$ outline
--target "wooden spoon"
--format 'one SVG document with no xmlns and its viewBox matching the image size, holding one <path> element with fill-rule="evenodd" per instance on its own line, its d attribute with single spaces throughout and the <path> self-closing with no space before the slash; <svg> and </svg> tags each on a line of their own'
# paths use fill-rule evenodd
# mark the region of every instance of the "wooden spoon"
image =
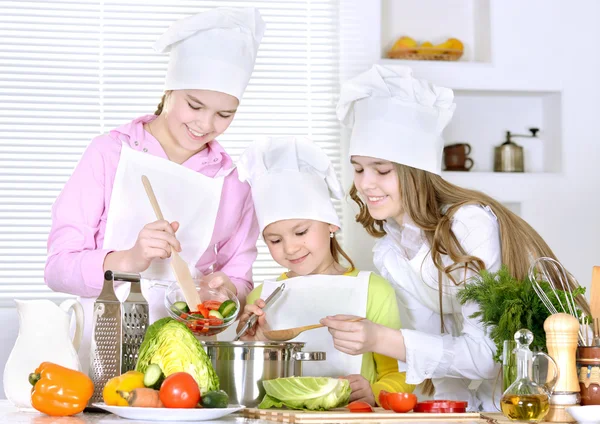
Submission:
<svg viewBox="0 0 600 424">
<path fill-rule="evenodd" d="M 287 341 L 293 339 L 303 332 L 306 331 L 323 327 L 325 326 L 322 324 L 313 324 L 315 325 L 310 325 L 280 330 L 272 330 L 264 332 L 266 338 L 272 341 Z M 365 318 L 356 318 L 352 319 L 346 321 L 348 322 L 357 322 L 362 320 Z"/>
<path fill-rule="evenodd" d="M 170 263 L 189 309 L 193 311 L 197 309 L 197 305 L 201 303 L 201 300 L 186 262 L 180 257 L 176 251 L 172 249 Z M 142 177 L 142 181 L 150 202 L 154 210 L 157 219 L 162 220 L 164 219 L 148 177 L 144 175 Z"/>
</svg>

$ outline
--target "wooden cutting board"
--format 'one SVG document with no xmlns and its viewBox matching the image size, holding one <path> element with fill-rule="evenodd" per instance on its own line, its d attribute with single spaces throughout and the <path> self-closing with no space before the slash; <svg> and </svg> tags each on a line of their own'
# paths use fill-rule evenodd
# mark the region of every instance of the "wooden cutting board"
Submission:
<svg viewBox="0 0 600 424">
<path fill-rule="evenodd" d="M 448 421 L 475 421 L 480 419 L 480 413 L 416 413 L 412 412 L 406 413 L 397 413 L 377 407 L 374 412 L 368 413 L 351 413 L 345 408 L 338 408 L 327 411 L 299 411 L 283 409 L 268 409 L 246 408 L 241 412 L 245 418 L 259 419 L 283 423 L 331 423 L 354 422 L 385 421 L 435 421 L 439 420 Z"/>
</svg>

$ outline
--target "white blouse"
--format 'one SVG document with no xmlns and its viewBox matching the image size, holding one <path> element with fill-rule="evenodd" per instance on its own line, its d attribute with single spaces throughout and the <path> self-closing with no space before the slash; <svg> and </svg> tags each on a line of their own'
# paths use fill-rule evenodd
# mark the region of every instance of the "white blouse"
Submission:
<svg viewBox="0 0 600 424">
<path fill-rule="evenodd" d="M 430 377 L 436 388 L 435 399 L 469 400 L 469 410 L 497 411 L 492 400 L 493 386 L 498 375 L 499 365 L 492 360 L 497 348 L 479 319 L 468 318 L 479 309 L 478 305 L 471 302 L 461 306 L 455 295 L 462 285 L 457 286 L 443 274 L 442 299 L 445 331 L 442 335 L 440 324 L 438 273 L 430 254 L 430 248 L 420 229 L 408 221 L 401 227 L 391 219 L 383 227 L 388 234 L 378 241 L 374 248 L 374 262 L 381 275 L 390 281 L 395 289 L 402 317 L 403 334 L 406 348 L 406 363 L 399 362 L 400 370 L 406 370 L 406 383 L 417 384 Z M 480 258 L 488 271 L 495 272 L 500 268 L 502 260 L 498 221 L 491 208 L 475 205 L 465 205 L 455 213 L 451 227 L 459 242 L 467 254 Z M 451 273 L 457 282 L 465 281 L 465 270 L 462 268 Z M 499 378 L 494 396 L 498 399 L 502 395 Z M 442 260 L 445 265 L 453 264 L 449 257 L 443 255 Z M 468 269 L 466 279 L 476 274 Z"/>
</svg>

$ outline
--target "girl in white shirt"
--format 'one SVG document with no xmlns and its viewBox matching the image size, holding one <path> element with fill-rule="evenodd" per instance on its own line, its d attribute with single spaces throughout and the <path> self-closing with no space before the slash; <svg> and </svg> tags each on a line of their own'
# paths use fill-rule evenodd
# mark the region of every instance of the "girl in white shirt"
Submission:
<svg viewBox="0 0 600 424">
<path fill-rule="evenodd" d="M 406 382 L 412 384 L 424 383 L 422 390 L 438 399 L 468 400 L 470 410 L 494 411 L 493 399 L 494 383 L 500 367 L 493 360 L 495 345 L 479 319 L 469 317 L 479 309 L 476 303 L 459 304 L 456 292 L 481 270 L 496 271 L 504 264 L 518 280 L 526 277 L 532 258 L 543 256 L 554 257 L 552 251 L 532 227 L 497 201 L 482 193 L 455 186 L 441 178 L 442 131 L 450 120 L 455 109 L 452 90 L 435 86 L 412 77 L 411 68 L 402 68 L 397 72 L 375 65 L 372 69 L 347 82 L 342 89 L 338 112 L 339 118 L 352 129 L 349 153 L 354 170 L 354 183 L 349 194 L 361 209 L 356 217 L 370 235 L 380 238 L 374 248 L 374 262 L 380 274 L 394 285 L 406 329 L 393 330 L 365 321 L 352 323 L 346 322 L 347 316 L 328 317 L 321 322 L 330 328 L 336 348 L 345 353 L 354 354 L 370 351 L 397 358 L 401 369 L 407 372 Z M 496 398 L 502 394 L 496 389 Z"/>
</svg>

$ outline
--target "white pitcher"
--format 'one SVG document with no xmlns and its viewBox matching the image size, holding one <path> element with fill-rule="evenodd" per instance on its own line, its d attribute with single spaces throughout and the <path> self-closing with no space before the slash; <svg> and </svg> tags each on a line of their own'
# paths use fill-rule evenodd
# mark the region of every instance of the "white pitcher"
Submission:
<svg viewBox="0 0 600 424">
<path fill-rule="evenodd" d="M 15 300 L 19 318 L 19 332 L 15 344 L 4 369 L 3 383 L 6 397 L 12 404 L 19 408 L 31 408 L 31 391 L 32 387 L 28 380 L 28 376 L 43 362 L 52 362 L 71 369 L 81 370 L 81 366 L 77 355 L 83 331 L 84 318 L 81 304 L 76 299 L 68 299 L 58 305 L 49 300 Z M 75 312 L 75 332 L 72 340 L 70 335 L 71 309 Z"/>
</svg>

